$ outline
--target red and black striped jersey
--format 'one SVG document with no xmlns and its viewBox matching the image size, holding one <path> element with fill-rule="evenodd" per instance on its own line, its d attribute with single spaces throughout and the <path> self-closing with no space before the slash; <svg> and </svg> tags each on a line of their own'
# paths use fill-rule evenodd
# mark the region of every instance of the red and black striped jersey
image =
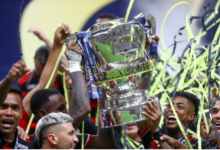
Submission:
<svg viewBox="0 0 220 150">
<path fill-rule="evenodd" d="M 22 97 L 24 98 L 27 94 L 30 91 L 38 85 L 40 80 L 40 77 L 36 75 L 35 71 L 33 69 L 33 71 L 25 75 L 19 79 L 18 80 L 18 86 L 20 89 L 22 93 Z M 57 75 L 56 79 L 55 80 L 53 88 L 58 90 L 60 91 L 63 96 L 64 94 L 64 92 L 62 84 L 62 79 L 60 75 Z"/>
<path fill-rule="evenodd" d="M 12 142 L 7 141 L 2 139 L 0 139 L 0 149 L 32 149 L 34 148 L 33 143 L 29 140 L 27 140 L 25 141 L 20 138 L 17 133 L 18 132 L 16 129 L 15 136 L 15 137 Z"/>
</svg>

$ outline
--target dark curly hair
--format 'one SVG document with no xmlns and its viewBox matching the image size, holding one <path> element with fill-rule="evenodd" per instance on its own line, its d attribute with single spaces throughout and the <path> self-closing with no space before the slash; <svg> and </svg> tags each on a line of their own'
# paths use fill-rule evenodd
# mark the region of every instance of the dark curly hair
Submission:
<svg viewBox="0 0 220 150">
<path fill-rule="evenodd" d="M 32 112 L 35 116 L 38 121 L 41 118 L 38 115 L 39 110 L 42 109 L 43 106 L 49 101 L 49 97 L 56 94 L 60 94 L 60 91 L 53 89 L 43 89 L 36 91 L 31 98 L 30 103 L 30 107 Z"/>
</svg>

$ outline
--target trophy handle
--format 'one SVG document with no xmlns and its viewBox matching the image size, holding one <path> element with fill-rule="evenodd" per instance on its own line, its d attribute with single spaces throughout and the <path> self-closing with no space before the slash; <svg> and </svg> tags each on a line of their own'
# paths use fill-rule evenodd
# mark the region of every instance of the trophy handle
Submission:
<svg viewBox="0 0 220 150">
<path fill-rule="evenodd" d="M 156 23 L 155 19 L 152 15 L 148 14 L 146 15 L 144 15 L 146 20 L 145 26 L 150 29 L 151 29 L 153 35 L 154 34 L 155 36 L 156 32 Z"/>
<path fill-rule="evenodd" d="M 74 40 L 77 41 L 77 37 L 75 32 L 74 34 L 69 35 L 66 39 L 65 42 L 66 48 L 68 48 L 69 43 Z"/>
</svg>

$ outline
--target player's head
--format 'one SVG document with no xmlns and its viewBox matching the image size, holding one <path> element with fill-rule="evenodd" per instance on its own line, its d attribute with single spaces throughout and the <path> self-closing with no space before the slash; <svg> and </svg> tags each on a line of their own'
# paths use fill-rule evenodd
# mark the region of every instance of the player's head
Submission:
<svg viewBox="0 0 220 150">
<path fill-rule="evenodd" d="M 104 13 L 102 14 L 101 14 L 97 17 L 96 22 L 97 23 L 108 21 L 118 18 L 113 14 L 109 13 Z"/>
<path fill-rule="evenodd" d="M 6 98 L 3 103 L 0 107 L 0 132 L 1 136 L 6 137 L 7 135 L 14 134 L 22 115 L 22 103 L 21 92 L 19 88 L 15 86 L 12 86 L 9 90 L 9 91 Z"/>
<path fill-rule="evenodd" d="M 220 97 L 217 97 L 217 102 L 216 100 L 215 104 L 211 104 L 214 105 L 211 113 L 212 120 L 215 125 L 215 127 L 216 127 L 218 132 L 220 132 Z"/>
<path fill-rule="evenodd" d="M 174 108 L 177 114 L 179 119 L 184 126 L 186 127 L 184 128 L 188 128 L 190 122 L 192 122 L 197 115 L 198 113 L 198 109 L 200 100 L 193 94 L 186 92 L 182 91 L 180 92 L 176 92 L 173 102 Z M 167 107 L 165 110 L 164 117 L 164 121 L 166 128 L 166 129 L 170 130 L 169 129 L 173 130 L 178 129 L 179 131 L 179 127 L 173 112 L 169 103 L 168 103 Z"/>
<path fill-rule="evenodd" d="M 62 95 L 58 90 L 52 89 L 41 89 L 34 93 L 32 97 L 31 96 L 30 104 L 31 110 L 33 114 L 34 114 L 36 119 L 38 120 L 44 116 L 45 116 L 50 113 L 55 112 L 59 112 L 68 113 L 68 111 L 66 105 L 67 104 L 64 97 Z"/>
<path fill-rule="evenodd" d="M 38 122 L 36 127 L 36 131 L 35 134 L 38 140 L 39 144 L 40 147 L 44 149 L 69 149 L 75 147 L 76 143 L 78 143 L 78 139 L 74 133 L 75 133 L 75 129 L 73 128 L 72 123 L 73 119 L 68 115 L 60 112 L 58 113 L 51 113 L 46 116 L 42 117 Z"/>
<path fill-rule="evenodd" d="M 43 71 L 44 66 L 45 66 L 49 55 L 49 51 L 50 51 L 48 47 L 46 46 L 42 46 L 38 48 L 36 52 L 34 57 L 35 67 L 35 71 L 38 76 L 42 76 L 41 75 Z"/>
<path fill-rule="evenodd" d="M 131 123 L 133 124 L 128 124 L 127 127 L 126 131 L 126 135 L 133 139 L 137 137 L 138 135 L 137 136 L 138 131 L 138 127 L 136 123 Z"/>
</svg>

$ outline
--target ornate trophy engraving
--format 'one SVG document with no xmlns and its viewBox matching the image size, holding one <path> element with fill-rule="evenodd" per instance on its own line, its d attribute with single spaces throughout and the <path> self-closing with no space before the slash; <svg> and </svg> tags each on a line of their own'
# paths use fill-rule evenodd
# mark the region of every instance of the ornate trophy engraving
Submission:
<svg viewBox="0 0 220 150">
<path fill-rule="evenodd" d="M 102 96 L 102 90 L 99 88 L 104 88 L 107 94 L 107 98 L 105 101 L 105 109 L 100 110 L 99 115 L 102 127 L 105 128 L 127 124 L 147 119 L 141 115 L 142 109 L 147 100 L 153 99 L 160 108 L 159 101 L 157 97 L 149 97 L 148 90 L 140 90 L 136 89 L 142 80 L 142 74 L 150 71 L 154 69 L 156 64 L 155 60 L 149 57 L 150 53 L 145 51 L 146 35 L 152 44 L 152 46 L 155 46 L 155 42 L 149 36 L 156 33 L 156 23 L 154 17 L 151 15 L 143 15 L 142 13 L 125 23 L 123 18 L 117 19 L 110 21 L 95 24 L 86 32 L 77 32 L 69 36 L 66 40 L 67 47 L 72 40 L 77 40 L 84 52 L 84 55 L 81 64 L 90 96 L 94 98 L 98 98 Z M 76 52 L 66 51 L 73 54 Z M 149 53 L 147 57 L 146 53 Z"/>
</svg>

